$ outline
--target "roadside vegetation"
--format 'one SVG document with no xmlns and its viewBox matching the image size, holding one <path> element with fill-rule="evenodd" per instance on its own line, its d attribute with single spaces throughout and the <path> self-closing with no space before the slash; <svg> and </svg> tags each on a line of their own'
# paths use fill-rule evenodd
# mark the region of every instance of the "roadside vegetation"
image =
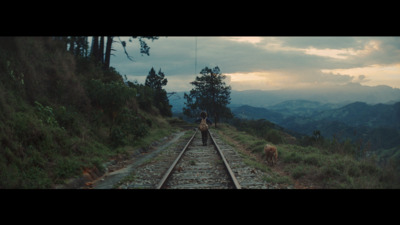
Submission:
<svg viewBox="0 0 400 225">
<path fill-rule="evenodd" d="M 140 148 L 145 148 L 155 141 L 177 130 L 170 123 L 177 123 L 169 116 L 171 108 L 162 86 L 167 84 L 165 80 L 156 88 L 146 85 L 128 81 L 112 67 L 106 67 L 92 55 L 80 53 L 76 48 L 83 49 L 81 45 L 74 44 L 73 37 L 61 39 L 49 37 L 0 37 L 0 188 L 52 188 L 56 185 L 64 184 L 68 179 L 81 176 L 86 169 L 95 167 L 102 171 L 103 163 L 120 154 L 128 154 Z M 153 85 L 157 84 L 152 68 L 149 69 Z M 71 51 L 71 44 L 76 46 Z"/>
<path fill-rule="evenodd" d="M 271 177 L 267 178 L 270 182 L 286 185 L 292 185 L 297 184 L 296 188 L 351 189 L 379 189 L 400 188 L 400 183 L 399 174 L 395 164 L 388 164 L 384 166 L 379 166 L 377 156 L 366 156 L 360 157 L 349 143 L 338 143 L 331 140 L 329 144 L 302 145 L 290 143 L 293 140 L 287 135 L 280 136 L 280 142 L 275 144 L 278 150 L 278 164 L 274 166 L 268 165 L 265 160 L 265 155 L 263 151 L 265 144 L 274 142 L 268 141 L 264 138 L 255 136 L 244 131 L 240 131 L 234 126 L 227 124 L 221 124 L 217 130 L 229 142 L 235 144 L 239 144 L 236 148 L 240 148 L 242 153 L 248 156 L 248 162 L 253 164 L 260 169 L 271 174 Z M 278 133 L 282 131 L 275 131 Z"/>
</svg>

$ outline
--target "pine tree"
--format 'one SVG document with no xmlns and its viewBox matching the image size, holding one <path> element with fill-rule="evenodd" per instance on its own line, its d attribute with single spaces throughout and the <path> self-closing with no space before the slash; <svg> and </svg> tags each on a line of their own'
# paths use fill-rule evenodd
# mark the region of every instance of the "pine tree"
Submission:
<svg viewBox="0 0 400 225">
<path fill-rule="evenodd" d="M 167 92 L 163 89 L 161 88 L 166 85 L 167 85 L 168 80 L 165 78 L 165 74 L 161 71 L 161 67 L 157 75 L 156 73 L 153 67 L 152 67 L 146 79 L 145 84 L 147 86 L 151 88 L 154 92 L 154 102 L 156 106 L 159 110 L 162 115 L 167 116 L 172 116 L 171 105 L 169 105 L 169 100 L 167 96 Z"/>
<path fill-rule="evenodd" d="M 196 80 L 190 83 L 195 86 L 190 92 L 189 94 L 184 93 L 184 97 L 187 101 L 185 104 L 187 108 L 183 108 L 184 114 L 190 117 L 194 117 L 199 116 L 201 111 L 206 111 L 210 117 L 214 119 L 215 128 L 216 127 L 221 118 L 233 118 L 232 114 L 230 110 L 227 106 L 230 102 L 230 93 L 231 87 L 226 85 L 225 81 L 223 80 L 227 77 L 221 73 L 218 66 L 212 69 L 207 67 L 203 68 L 200 73 L 203 76 L 196 76 Z"/>
</svg>

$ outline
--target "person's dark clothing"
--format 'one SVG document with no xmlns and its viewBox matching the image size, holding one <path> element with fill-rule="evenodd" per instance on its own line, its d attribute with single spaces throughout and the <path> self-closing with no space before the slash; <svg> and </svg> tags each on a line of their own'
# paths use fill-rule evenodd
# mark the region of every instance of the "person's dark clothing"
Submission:
<svg viewBox="0 0 400 225">
<path fill-rule="evenodd" d="M 203 146 L 206 146 L 207 145 L 208 135 L 208 131 L 201 131 L 202 135 L 202 140 Z M 206 123 L 210 125 L 212 125 L 212 121 L 207 118 L 206 119 Z M 196 123 L 200 123 L 202 119 L 203 118 L 197 118 L 199 119 L 195 120 Z"/>
</svg>

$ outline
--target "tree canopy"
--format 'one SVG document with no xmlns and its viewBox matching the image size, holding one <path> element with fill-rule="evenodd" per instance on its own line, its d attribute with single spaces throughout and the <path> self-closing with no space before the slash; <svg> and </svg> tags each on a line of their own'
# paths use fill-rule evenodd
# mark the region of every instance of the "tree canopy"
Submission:
<svg viewBox="0 0 400 225">
<path fill-rule="evenodd" d="M 89 54 L 88 36 L 63 36 L 61 37 L 53 37 L 57 40 L 63 41 L 70 52 L 77 56 L 86 57 L 90 57 L 94 60 L 102 64 L 106 69 L 110 67 L 110 62 L 112 51 L 116 51 L 112 47 L 113 43 L 120 43 L 123 48 L 127 58 L 133 61 L 133 59 L 128 53 L 126 49 L 127 45 L 127 42 L 122 40 L 117 36 L 118 40 L 116 42 L 116 36 L 93 36 Z M 128 38 L 128 42 L 132 43 L 134 39 L 138 39 L 140 46 L 140 53 L 148 55 L 150 54 L 150 48 L 146 43 L 145 39 L 153 41 L 159 38 L 156 36 L 132 36 Z"/>
<path fill-rule="evenodd" d="M 169 100 L 167 96 L 167 92 L 163 89 L 161 88 L 166 85 L 167 85 L 168 80 L 165 78 L 165 74 L 161 71 L 161 67 L 158 72 L 156 75 L 156 73 L 153 67 L 152 67 L 147 77 L 144 85 L 150 88 L 154 91 L 154 95 L 153 97 L 154 103 L 159 110 L 162 115 L 167 116 L 172 116 L 171 105 L 169 105 Z"/>
<path fill-rule="evenodd" d="M 233 118 L 231 111 L 227 106 L 230 102 L 230 95 L 231 87 L 226 85 L 224 81 L 226 76 L 222 74 L 218 66 L 211 69 L 207 67 L 203 68 L 200 72 L 201 76 L 196 76 L 196 80 L 191 83 L 194 87 L 189 94 L 185 93 L 184 96 L 187 102 L 185 103 L 186 107 L 183 108 L 183 112 L 186 116 L 193 117 L 199 116 L 201 111 L 206 111 L 210 117 L 214 119 L 215 126 L 222 118 Z"/>
</svg>

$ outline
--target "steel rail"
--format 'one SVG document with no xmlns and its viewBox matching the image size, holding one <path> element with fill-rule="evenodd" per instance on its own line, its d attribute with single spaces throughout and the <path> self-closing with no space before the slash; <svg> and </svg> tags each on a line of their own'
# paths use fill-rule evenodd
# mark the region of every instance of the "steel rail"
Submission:
<svg viewBox="0 0 400 225">
<path fill-rule="evenodd" d="M 224 163 L 225 167 L 227 170 L 230 176 L 230 177 L 234 184 L 236 189 L 241 189 L 241 187 L 233 172 L 230 167 L 226 159 L 216 142 L 210 131 L 207 132 L 210 134 L 211 139 L 214 144 L 214 145 L 218 152 Z"/>
<path fill-rule="evenodd" d="M 185 146 L 172 164 L 166 172 L 156 187 L 156 189 L 160 189 L 163 188 L 166 182 L 172 173 L 177 164 L 181 159 L 188 147 L 192 142 L 194 138 L 197 133 L 198 129 L 196 129 L 196 130 L 188 142 Z M 212 142 L 218 153 L 222 159 L 225 167 L 236 189 L 241 189 L 241 187 L 230 167 L 225 157 L 216 142 L 213 136 L 209 130 L 208 132 L 211 138 Z"/>
<path fill-rule="evenodd" d="M 178 156 L 167 171 L 166 172 L 161 180 L 156 187 L 156 189 L 161 189 L 165 184 L 165 183 L 169 177 L 172 173 L 173 170 L 182 157 L 184 153 L 187 149 L 189 145 L 190 145 L 194 138 L 197 133 L 198 129 L 196 129 L 196 130 L 188 142 Z"/>
</svg>

